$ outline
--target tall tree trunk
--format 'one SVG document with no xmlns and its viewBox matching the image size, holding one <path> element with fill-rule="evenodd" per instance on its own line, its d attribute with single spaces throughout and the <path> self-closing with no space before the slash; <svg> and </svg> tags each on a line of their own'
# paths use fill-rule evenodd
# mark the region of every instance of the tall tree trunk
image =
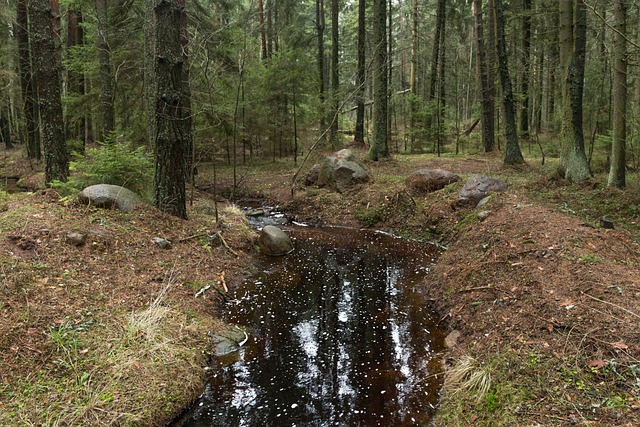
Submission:
<svg viewBox="0 0 640 427">
<path fill-rule="evenodd" d="M 389 157 L 388 138 L 388 104 L 387 100 L 388 90 L 388 86 L 386 24 L 386 18 L 387 5 L 385 0 L 373 0 L 373 22 L 372 43 L 374 48 L 373 63 L 373 81 L 374 87 L 373 91 L 374 99 L 373 122 L 373 135 L 369 155 L 372 160 L 377 161 L 381 157 Z"/>
<path fill-rule="evenodd" d="M 318 75 L 319 91 L 320 113 L 320 134 L 324 136 L 326 127 L 325 96 L 325 64 L 324 41 L 325 20 L 324 17 L 324 0 L 316 0 L 316 20 L 317 42 L 317 57 Z"/>
<path fill-rule="evenodd" d="M 67 27 L 67 48 L 69 52 L 75 47 L 84 45 L 84 30 L 82 24 L 82 14 L 80 10 L 71 8 L 68 12 Z M 74 120 L 67 118 L 67 136 L 72 139 L 80 140 L 86 143 L 85 138 L 86 133 L 84 128 L 85 124 L 85 110 L 81 111 L 77 101 L 74 110 Z M 85 83 L 83 74 L 72 70 L 67 70 L 67 88 L 69 94 L 74 98 L 81 100 L 85 93 L 84 89 Z"/>
<path fill-rule="evenodd" d="M 64 124 L 61 100 L 61 94 L 60 73 L 61 65 L 56 54 L 52 9 L 49 0 L 32 0 L 29 8 L 30 31 L 33 53 L 33 66 L 37 89 L 40 114 L 45 165 L 45 182 L 48 186 L 53 180 L 66 181 L 69 175 L 69 156 L 64 137 Z"/>
<path fill-rule="evenodd" d="M 97 36 L 97 44 L 99 67 L 100 95 L 101 126 L 98 140 L 105 142 L 109 135 L 114 129 L 115 118 L 114 107 L 114 96 L 110 60 L 110 49 L 108 40 L 109 22 L 108 17 L 107 0 L 96 0 Z"/>
<path fill-rule="evenodd" d="M 520 129 L 521 135 L 525 138 L 529 136 L 529 81 L 531 74 L 530 68 L 531 66 L 531 22 L 532 0 L 523 0 L 522 34 L 522 67 L 523 65 L 521 88 L 521 104 Z"/>
<path fill-rule="evenodd" d="M 640 66 L 636 65 L 635 76 L 635 84 L 634 91 L 635 89 L 634 97 L 635 105 L 632 113 L 634 118 L 640 117 Z M 640 26 L 640 7 L 638 7 L 636 18 L 636 26 Z M 640 46 L 640 31 L 637 31 L 636 38 L 636 45 Z M 636 124 L 636 135 L 640 137 L 640 129 L 637 129 L 638 126 Z M 635 164 L 635 157 L 634 162 Z"/>
<path fill-rule="evenodd" d="M 437 153 L 439 157 L 441 153 L 442 138 L 443 134 L 442 127 L 445 116 L 446 106 L 446 78 L 445 74 L 446 66 L 446 5 L 442 5 L 443 10 L 441 16 L 438 18 L 443 21 L 438 25 L 440 25 L 439 56 L 439 75 L 438 82 L 439 90 L 437 106 Z"/>
<path fill-rule="evenodd" d="M 412 0 L 412 41 L 411 54 L 410 77 L 410 92 L 412 95 L 410 103 L 410 149 L 412 153 L 416 151 L 415 132 L 415 121 L 417 110 L 417 82 L 418 48 L 418 0 Z"/>
<path fill-rule="evenodd" d="M 264 62 L 268 57 L 267 46 L 267 39 L 265 23 L 264 8 L 264 0 L 258 0 L 259 14 L 260 22 L 261 44 L 262 49 L 261 50 L 261 58 Z"/>
<path fill-rule="evenodd" d="M 395 105 L 392 94 L 393 92 L 393 0 L 388 0 L 387 17 L 387 70 L 388 74 L 387 79 L 387 133 L 389 142 L 391 142 L 393 138 L 392 127 L 392 118 L 394 114 Z"/>
<path fill-rule="evenodd" d="M 185 183 L 188 175 L 187 164 L 192 140 L 190 122 L 190 104 L 188 82 L 184 80 L 186 75 L 187 59 L 184 50 L 185 13 L 184 0 L 147 0 L 147 14 L 148 30 L 147 35 L 152 37 L 147 46 L 151 50 L 147 55 L 147 82 L 152 85 L 148 93 L 152 97 L 147 101 L 152 104 L 153 113 L 149 118 L 149 127 L 152 133 L 155 169 L 154 182 L 154 205 L 161 210 L 181 218 L 187 218 Z"/>
<path fill-rule="evenodd" d="M 267 58 L 271 58 L 273 54 L 274 50 L 273 42 L 274 40 L 273 12 L 274 8 L 273 4 L 274 0 L 267 0 L 266 13 L 266 24 L 267 46 Z"/>
<path fill-rule="evenodd" d="M 473 0 L 473 4 L 475 28 L 475 35 L 477 47 L 476 51 L 478 72 L 482 97 L 481 101 L 482 119 L 482 141 L 485 153 L 493 151 L 495 147 L 494 136 L 494 101 L 492 96 L 490 87 L 494 84 L 488 80 L 488 73 L 487 64 L 485 56 L 485 50 L 483 30 L 482 5 L 482 0 Z"/>
<path fill-rule="evenodd" d="M 608 179 L 608 187 L 624 188 L 626 183 L 626 158 L 625 154 L 626 144 L 627 82 L 627 61 L 626 30 L 627 12 L 624 0 L 614 0 L 614 35 L 613 62 L 614 66 L 613 83 L 613 137 L 611 157 L 611 164 Z"/>
<path fill-rule="evenodd" d="M 35 95 L 34 78 L 31 63 L 31 58 L 29 44 L 28 19 L 27 8 L 27 0 L 17 0 L 16 4 L 17 12 L 16 18 L 17 22 L 16 31 L 16 36 L 18 44 L 19 68 L 21 91 L 23 103 L 26 126 L 26 137 L 28 158 L 40 161 L 41 157 L 40 135 L 38 131 Z"/>
<path fill-rule="evenodd" d="M 0 137 L 2 141 L 5 145 L 5 149 L 12 149 L 13 145 L 11 139 L 11 134 L 9 116 L 3 107 L 0 111 Z"/>
<path fill-rule="evenodd" d="M 357 54 L 358 58 L 357 71 L 357 100 L 356 119 L 354 141 L 357 144 L 364 144 L 364 127 L 365 107 L 364 103 L 365 89 L 366 49 L 365 41 L 366 33 L 366 0 L 359 0 L 358 13 L 358 29 Z"/>
<path fill-rule="evenodd" d="M 339 0 L 331 0 L 332 41 L 331 58 L 331 100 L 332 106 L 331 111 L 330 142 L 332 149 L 339 145 L 337 140 L 338 132 L 339 98 L 338 99 L 339 81 Z"/>
<path fill-rule="evenodd" d="M 579 182 L 590 178 L 591 174 L 584 148 L 583 121 L 583 97 L 586 42 L 586 9 L 582 0 L 559 1 L 560 31 L 560 57 L 561 75 L 563 79 L 562 102 L 563 115 L 561 137 L 561 164 L 564 169 L 565 178 L 573 182 Z"/>
<path fill-rule="evenodd" d="M 491 100 L 492 116 L 493 123 L 492 123 L 491 127 L 495 139 L 495 130 L 498 125 L 496 122 L 496 103 L 497 81 L 496 74 L 498 61 L 497 56 L 496 30 L 495 15 L 495 7 L 494 0 L 487 0 L 487 15 L 486 19 L 487 25 L 485 49 L 487 84 L 487 97 Z M 498 150 L 500 149 L 499 142 L 498 140 L 497 146 Z"/>
<path fill-rule="evenodd" d="M 516 114 L 514 105 L 513 92 L 509 73 L 506 46 L 504 10 L 504 6 L 502 0 L 495 0 L 495 4 L 497 43 L 497 52 L 500 78 L 503 96 L 503 104 L 505 115 L 505 124 L 506 146 L 504 163 L 508 165 L 521 164 L 525 162 L 519 146 L 516 124 Z"/>
<path fill-rule="evenodd" d="M 438 73 L 440 63 L 441 43 L 441 34 L 444 30 L 445 16 L 445 0 L 438 0 L 436 16 L 436 26 L 434 35 L 430 76 L 429 83 L 429 90 L 427 100 L 428 104 L 435 100 L 436 96 Z M 428 120 L 427 127 L 433 135 L 433 115 L 431 115 Z"/>
<path fill-rule="evenodd" d="M 547 31 L 551 31 L 552 36 L 552 40 L 549 47 L 548 64 L 546 68 L 547 72 L 546 107 L 546 113 L 545 118 L 546 126 L 549 131 L 553 131 L 555 127 L 554 124 L 554 120 L 556 112 L 556 88 L 559 80 L 556 77 L 560 69 L 559 64 L 559 24 L 559 11 L 557 10 L 553 12 L 554 19 L 552 21 L 550 28 L 547 25 Z M 559 92 L 562 92 L 562 82 L 560 81 L 561 88 Z"/>
</svg>

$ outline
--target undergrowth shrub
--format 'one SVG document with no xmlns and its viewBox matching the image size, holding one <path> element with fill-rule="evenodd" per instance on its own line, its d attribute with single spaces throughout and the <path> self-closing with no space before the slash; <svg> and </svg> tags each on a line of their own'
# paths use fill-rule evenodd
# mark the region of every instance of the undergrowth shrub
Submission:
<svg viewBox="0 0 640 427">
<path fill-rule="evenodd" d="M 85 155 L 74 153 L 75 160 L 69 163 L 71 174 L 67 182 L 54 181 L 51 185 L 65 196 L 73 195 L 90 185 L 101 184 L 111 184 L 125 187 L 147 199 L 151 198 L 151 193 L 153 174 L 152 159 L 146 152 L 144 147 L 140 146 L 136 147 L 129 141 L 120 141 L 111 136 L 108 143 L 101 143 L 95 148 L 87 148 Z"/>
</svg>

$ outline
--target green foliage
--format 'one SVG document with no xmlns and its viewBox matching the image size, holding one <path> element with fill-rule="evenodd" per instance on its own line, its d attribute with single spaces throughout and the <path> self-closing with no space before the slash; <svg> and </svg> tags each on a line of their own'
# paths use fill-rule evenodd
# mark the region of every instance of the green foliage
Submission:
<svg viewBox="0 0 640 427">
<path fill-rule="evenodd" d="M 151 188 L 153 174 L 152 161 L 145 151 L 145 148 L 140 146 L 136 147 L 129 141 L 115 141 L 112 136 L 109 143 L 102 143 L 96 148 L 87 148 L 85 156 L 76 153 L 77 160 L 70 163 L 70 169 L 72 174 L 66 183 L 55 181 L 52 186 L 62 192 L 63 195 L 72 195 L 88 186 L 98 184 L 111 184 L 125 187 L 142 196 L 148 198 Z"/>
</svg>

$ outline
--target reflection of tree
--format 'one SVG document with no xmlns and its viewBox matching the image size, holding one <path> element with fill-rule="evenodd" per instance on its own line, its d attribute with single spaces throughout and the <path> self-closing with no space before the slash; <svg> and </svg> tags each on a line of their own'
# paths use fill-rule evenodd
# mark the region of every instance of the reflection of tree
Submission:
<svg viewBox="0 0 640 427">
<path fill-rule="evenodd" d="M 266 426 L 298 424 L 310 425 L 315 420 L 322 420 L 332 425 L 377 425 L 382 414 L 389 425 L 402 425 L 404 415 L 411 411 L 411 415 L 437 399 L 425 403 L 423 394 L 416 396 L 416 389 L 425 381 L 426 365 L 416 363 L 416 350 L 423 351 L 429 344 L 429 337 L 424 334 L 424 301 L 416 299 L 406 306 L 400 262 L 416 262 L 418 251 L 394 240 L 386 241 L 382 252 L 378 236 L 370 236 L 366 241 L 376 243 L 365 250 L 350 241 L 345 245 L 333 241 L 330 249 L 317 244 L 298 251 L 285 262 L 279 259 L 272 270 L 258 279 L 263 283 L 250 290 L 238 307 L 238 316 L 232 321 L 254 325 L 258 356 L 226 369 L 227 378 L 217 383 L 220 388 L 215 395 L 221 396 L 212 413 L 223 413 L 222 418 L 233 425 L 255 425 Z M 245 387 L 244 392 L 257 391 L 257 399 L 246 408 L 233 408 L 230 404 L 234 388 Z M 302 277 L 291 287 L 291 275 Z M 242 381 L 246 371 L 249 386 Z M 233 390 L 224 391 L 224 383 Z M 395 331 L 395 343 L 391 331 Z"/>
</svg>

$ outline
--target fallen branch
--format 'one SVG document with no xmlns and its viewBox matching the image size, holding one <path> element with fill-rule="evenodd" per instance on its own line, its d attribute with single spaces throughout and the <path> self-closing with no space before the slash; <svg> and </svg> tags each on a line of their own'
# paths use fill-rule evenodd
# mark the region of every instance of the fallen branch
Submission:
<svg viewBox="0 0 640 427">
<path fill-rule="evenodd" d="M 237 252 L 232 249 L 227 243 L 218 230 L 215 234 L 220 240 L 226 249 L 230 251 L 233 255 L 237 257 L 239 256 Z"/>
</svg>

